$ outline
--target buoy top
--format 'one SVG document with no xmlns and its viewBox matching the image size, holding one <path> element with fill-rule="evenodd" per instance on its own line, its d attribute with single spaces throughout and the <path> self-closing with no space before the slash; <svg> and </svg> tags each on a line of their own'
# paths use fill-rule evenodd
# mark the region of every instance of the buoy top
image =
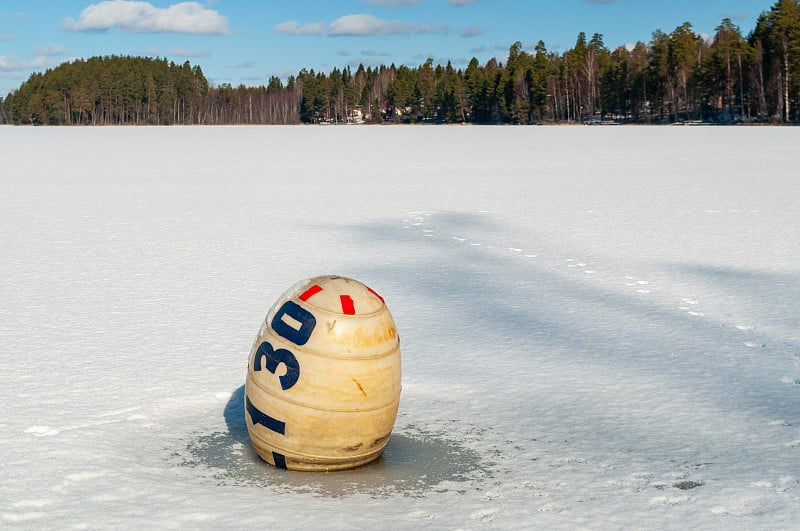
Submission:
<svg viewBox="0 0 800 531">
<path fill-rule="evenodd" d="M 376 313 L 382 310 L 384 306 L 384 299 L 371 288 L 356 280 L 340 276 L 320 276 L 303 281 L 296 289 L 296 297 L 313 308 L 327 312 L 344 315 L 362 316 Z"/>
</svg>

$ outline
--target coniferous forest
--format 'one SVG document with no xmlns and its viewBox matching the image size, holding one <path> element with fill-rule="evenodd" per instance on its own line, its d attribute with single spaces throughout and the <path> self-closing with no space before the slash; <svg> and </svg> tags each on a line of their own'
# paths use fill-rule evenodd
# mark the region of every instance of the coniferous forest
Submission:
<svg viewBox="0 0 800 531">
<path fill-rule="evenodd" d="M 266 86 L 210 85 L 199 66 L 153 58 L 114 56 L 77 60 L 33 75 L 1 103 L 0 123 L 47 125 L 176 124 L 285 124 L 308 123 L 436 123 L 521 124 L 583 122 L 665 123 L 702 121 L 716 123 L 764 122 L 771 123 L 800 123 L 800 0 L 780 0 L 760 15 L 753 30 L 746 36 L 728 19 L 723 19 L 709 40 L 702 39 L 688 21 L 667 34 L 656 29 L 649 42 L 609 49 L 601 34 L 578 34 L 574 47 L 560 54 L 550 52 L 540 40 L 531 54 L 518 41 L 510 47 L 505 63 L 492 59 L 482 65 L 474 57 L 464 70 L 449 65 L 434 65 L 432 59 L 415 68 L 402 65 L 333 69 L 326 73 L 303 69 L 285 81 L 273 76 Z"/>
</svg>

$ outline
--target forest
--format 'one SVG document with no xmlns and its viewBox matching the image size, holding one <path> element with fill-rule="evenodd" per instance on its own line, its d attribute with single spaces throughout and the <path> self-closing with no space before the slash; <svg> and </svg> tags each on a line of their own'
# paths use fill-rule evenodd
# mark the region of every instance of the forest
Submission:
<svg viewBox="0 0 800 531">
<path fill-rule="evenodd" d="M 510 46 L 505 63 L 492 58 L 483 65 L 474 57 L 465 69 L 436 64 L 430 59 L 420 66 L 342 67 L 326 73 L 303 69 L 285 81 L 273 76 L 266 86 L 210 85 L 199 66 L 156 58 L 109 56 L 76 60 L 33 75 L 16 90 L 8 94 L 0 107 L 0 123 L 44 125 L 133 125 L 353 123 L 465 123 L 488 124 L 596 123 L 796 123 L 800 121 L 800 0 L 780 0 L 758 17 L 755 27 L 746 37 L 728 17 L 722 20 L 711 38 L 703 39 L 688 21 L 670 32 L 654 31 L 649 42 L 609 49 L 600 33 L 578 35 L 574 46 L 560 54 L 549 51 L 541 40 L 529 53 L 519 41 Z"/>
</svg>

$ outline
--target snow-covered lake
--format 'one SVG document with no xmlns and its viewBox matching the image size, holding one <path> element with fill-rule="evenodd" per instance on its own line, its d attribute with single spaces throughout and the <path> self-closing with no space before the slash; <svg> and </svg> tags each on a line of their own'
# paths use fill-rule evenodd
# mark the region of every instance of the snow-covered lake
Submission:
<svg viewBox="0 0 800 531">
<path fill-rule="evenodd" d="M 0 526 L 43 528 L 501 528 L 791 529 L 800 521 L 800 183 L 798 171 L 799 128 L 583 127 L 0 128 Z M 297 280 L 322 274 L 340 274 L 361 280 L 384 295 L 402 339 L 403 391 L 395 430 L 380 460 L 357 470 L 325 474 L 282 471 L 259 461 L 248 440 L 242 401 L 248 353 L 267 310 Z"/>
</svg>

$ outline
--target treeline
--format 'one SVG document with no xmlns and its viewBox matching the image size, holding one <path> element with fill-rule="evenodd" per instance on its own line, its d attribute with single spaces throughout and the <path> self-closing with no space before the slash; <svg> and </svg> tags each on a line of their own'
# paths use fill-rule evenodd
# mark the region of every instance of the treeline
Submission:
<svg viewBox="0 0 800 531">
<path fill-rule="evenodd" d="M 4 100 L 0 118 L 16 124 L 270 124 L 372 122 L 425 122 L 516 123 L 587 122 L 608 120 L 641 123 L 664 123 L 701 120 L 723 123 L 746 122 L 800 122 L 800 0 L 780 0 L 759 16 L 755 28 L 745 37 L 730 19 L 724 18 L 709 41 L 702 38 L 688 22 L 667 33 L 655 30 L 650 42 L 608 49 L 601 34 L 579 34 L 574 47 L 560 54 L 549 51 L 541 40 L 530 54 L 518 41 L 510 47 L 505 63 L 492 59 L 482 65 L 474 57 L 464 70 L 427 61 L 417 68 L 389 66 L 334 69 L 327 73 L 304 69 L 284 82 L 273 76 L 266 86 L 210 86 L 200 67 L 157 59 L 111 56 L 74 61 L 32 76 Z"/>
<path fill-rule="evenodd" d="M 89 124 L 96 125 L 119 124 L 157 124 L 200 123 L 199 107 L 209 91 L 209 85 L 199 66 L 191 67 L 188 61 L 182 65 L 150 58 L 112 56 L 98 57 L 66 63 L 42 73 L 35 73 L 13 93 L 9 94 L 5 102 L 6 113 L 14 124 Z"/>
</svg>

